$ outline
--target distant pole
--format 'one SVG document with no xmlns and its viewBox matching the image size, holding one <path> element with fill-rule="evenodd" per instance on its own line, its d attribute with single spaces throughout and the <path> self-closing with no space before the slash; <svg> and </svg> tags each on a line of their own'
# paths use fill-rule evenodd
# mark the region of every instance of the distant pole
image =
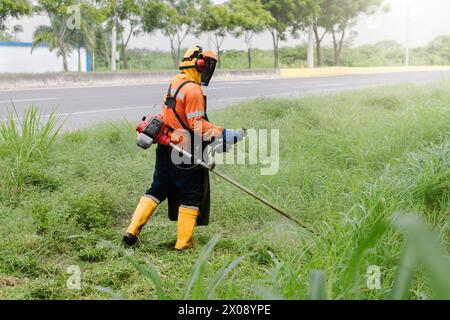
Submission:
<svg viewBox="0 0 450 320">
<path fill-rule="evenodd" d="M 308 43 L 307 62 L 308 68 L 314 68 L 314 40 L 313 27 L 313 23 L 311 23 L 308 29 Z"/>
<path fill-rule="evenodd" d="M 410 51 L 409 47 L 406 48 L 405 59 L 405 63 L 406 67 L 409 67 L 410 65 Z"/>
<path fill-rule="evenodd" d="M 116 71 L 116 38 L 117 40 L 116 28 L 115 17 L 114 19 L 112 28 L 111 43 L 111 69 L 112 71 Z"/>
<path fill-rule="evenodd" d="M 406 43 L 405 62 L 405 66 L 408 67 L 410 66 L 410 36 L 411 16 L 411 1 L 406 0 L 407 10 L 406 32 Z"/>
</svg>

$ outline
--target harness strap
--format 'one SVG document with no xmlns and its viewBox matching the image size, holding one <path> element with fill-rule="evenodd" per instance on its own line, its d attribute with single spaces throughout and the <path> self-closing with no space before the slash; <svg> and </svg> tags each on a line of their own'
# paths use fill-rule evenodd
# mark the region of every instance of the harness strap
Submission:
<svg viewBox="0 0 450 320">
<path fill-rule="evenodd" d="M 181 90 L 184 86 L 190 83 L 195 83 L 192 81 L 188 80 L 184 82 L 177 88 L 177 89 L 174 95 L 175 96 L 171 96 L 172 86 L 172 84 L 170 84 L 168 91 L 166 103 L 167 107 L 168 107 L 173 110 L 174 113 L 177 119 L 184 129 L 191 133 L 192 134 L 193 133 L 191 129 L 184 123 L 179 115 L 176 111 L 176 103 L 177 97 Z M 168 103 L 168 99 L 173 99 L 174 104 L 173 102 L 172 104 Z"/>
</svg>

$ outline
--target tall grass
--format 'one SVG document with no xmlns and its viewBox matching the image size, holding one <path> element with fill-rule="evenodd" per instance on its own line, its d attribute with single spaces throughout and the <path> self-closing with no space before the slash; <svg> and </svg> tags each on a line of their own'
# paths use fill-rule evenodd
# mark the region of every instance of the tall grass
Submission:
<svg viewBox="0 0 450 320">
<path fill-rule="evenodd" d="M 400 258 L 396 267 L 396 274 L 390 289 L 386 291 L 384 298 L 394 300 L 403 300 L 410 299 L 414 276 L 419 266 L 423 266 L 432 286 L 432 290 L 433 298 L 438 299 L 450 300 L 450 260 L 446 251 L 440 241 L 438 234 L 425 222 L 416 214 L 399 212 L 395 214 L 393 219 L 390 224 L 381 223 L 373 227 L 371 231 L 356 250 L 355 254 L 347 265 L 347 276 L 354 281 L 353 288 L 356 289 L 355 297 L 359 297 L 360 284 L 358 278 L 359 274 L 357 271 L 360 266 L 363 254 L 378 244 L 382 240 L 383 236 L 388 230 L 388 225 L 404 236 L 405 240 Z M 309 277 L 309 286 L 306 299 L 313 300 L 323 300 L 327 298 L 326 291 L 326 273 L 322 270 L 311 270 Z M 273 287 L 265 289 L 271 293 L 278 288 Z M 279 270 L 275 272 L 278 276 Z M 279 269 L 278 265 L 275 269 Z"/>
<path fill-rule="evenodd" d="M 409 298 L 414 274 L 420 262 L 424 267 L 433 287 L 434 298 L 450 300 L 450 261 L 445 250 L 441 244 L 436 233 L 423 221 L 417 215 L 409 213 L 398 213 L 390 224 L 405 236 L 406 240 L 402 254 L 398 264 L 395 278 L 390 293 L 384 298 L 396 300 Z M 192 269 L 184 288 L 181 299 L 205 300 L 214 298 L 214 293 L 217 288 L 226 277 L 245 257 L 240 257 L 228 265 L 225 263 L 208 282 L 205 287 L 203 278 L 208 258 L 219 240 L 219 236 L 214 236 L 203 249 Z M 141 274 L 152 282 L 156 290 L 157 297 L 162 300 L 166 300 L 167 298 L 162 280 L 154 266 L 149 262 L 146 268 L 124 250 L 109 243 L 103 244 L 124 255 Z M 386 224 L 375 225 L 372 231 L 356 251 L 355 255 L 348 265 L 349 275 L 354 274 L 359 265 L 363 253 L 378 243 L 383 235 L 388 229 Z M 309 282 L 306 300 L 326 300 L 326 273 L 321 270 L 311 270 L 309 277 Z M 259 289 L 259 294 L 268 299 L 280 299 L 278 287 L 264 287 Z M 283 264 L 272 257 L 276 264 L 272 272 L 272 281 L 275 283 Z M 122 297 L 109 288 L 99 288 L 104 292 L 110 294 L 112 298 Z M 359 281 L 355 279 L 355 288 L 359 288 Z"/>
<path fill-rule="evenodd" d="M 25 183 L 27 172 L 33 162 L 44 160 L 47 156 L 50 148 L 54 142 L 62 125 L 58 123 L 59 119 L 54 112 L 48 115 L 42 115 L 36 106 L 31 106 L 25 110 L 21 118 L 14 106 L 7 113 L 7 118 L 0 122 L 0 153 L 9 160 L 5 169 L 5 177 L 11 186 L 19 188 Z"/>
<path fill-rule="evenodd" d="M 217 289 L 231 271 L 238 266 L 240 262 L 244 259 L 244 256 L 239 257 L 230 263 L 225 262 L 221 268 L 205 283 L 204 277 L 208 261 L 212 251 L 219 241 L 220 237 L 216 235 L 208 242 L 201 252 L 191 271 L 183 290 L 183 293 L 180 299 L 185 300 L 208 300 L 214 298 L 214 294 Z M 121 248 L 114 245 L 108 242 L 103 242 L 103 246 L 110 248 L 126 257 L 129 262 L 140 272 L 140 274 L 152 282 L 155 288 L 158 299 L 162 300 L 166 300 L 167 298 L 161 277 L 153 264 L 148 262 L 146 267 L 140 263 L 127 252 Z M 98 288 L 104 292 L 110 294 L 113 299 L 121 296 L 108 288 Z"/>
</svg>

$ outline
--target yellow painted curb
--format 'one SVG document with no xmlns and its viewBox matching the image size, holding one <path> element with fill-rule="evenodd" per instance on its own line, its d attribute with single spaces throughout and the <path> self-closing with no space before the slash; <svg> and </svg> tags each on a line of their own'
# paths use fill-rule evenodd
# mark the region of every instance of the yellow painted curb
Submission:
<svg viewBox="0 0 450 320">
<path fill-rule="evenodd" d="M 335 67 L 323 68 L 309 69 L 305 68 L 301 69 L 280 69 L 280 74 L 282 78 L 310 77 L 336 76 L 343 75 L 371 74 L 384 73 L 408 72 L 429 71 L 443 71 L 450 70 L 450 66 L 420 66 L 418 67 Z"/>
</svg>

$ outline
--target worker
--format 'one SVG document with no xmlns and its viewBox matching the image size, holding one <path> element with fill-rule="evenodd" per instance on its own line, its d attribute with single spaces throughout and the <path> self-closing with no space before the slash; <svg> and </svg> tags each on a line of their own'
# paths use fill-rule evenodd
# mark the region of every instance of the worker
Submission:
<svg viewBox="0 0 450 320">
<path fill-rule="evenodd" d="M 159 204 L 168 199 L 169 209 L 169 216 L 173 220 L 177 220 L 177 241 L 174 249 L 181 251 L 191 248 L 193 244 L 192 238 L 199 214 L 203 221 L 203 225 L 207 225 L 209 220 L 209 179 L 208 170 L 190 163 L 174 163 L 173 152 L 166 147 L 158 145 L 156 152 L 156 161 L 153 182 L 150 188 L 140 200 L 123 240 L 128 245 L 134 245 L 141 230 L 155 211 Z M 217 61 L 214 51 L 205 51 L 198 46 L 187 50 L 179 67 L 180 72 L 172 81 L 166 96 L 162 112 L 164 124 L 171 130 L 168 134 L 172 142 L 187 149 L 189 153 L 194 154 L 194 145 L 195 135 L 200 136 L 200 141 L 207 141 L 201 146 L 202 152 L 206 143 L 219 142 L 223 152 L 228 151 L 231 145 L 243 140 L 245 134 L 243 130 L 230 130 L 213 124 L 208 121 L 206 110 L 206 98 L 203 94 L 202 86 L 208 86 L 214 73 Z"/>
</svg>

